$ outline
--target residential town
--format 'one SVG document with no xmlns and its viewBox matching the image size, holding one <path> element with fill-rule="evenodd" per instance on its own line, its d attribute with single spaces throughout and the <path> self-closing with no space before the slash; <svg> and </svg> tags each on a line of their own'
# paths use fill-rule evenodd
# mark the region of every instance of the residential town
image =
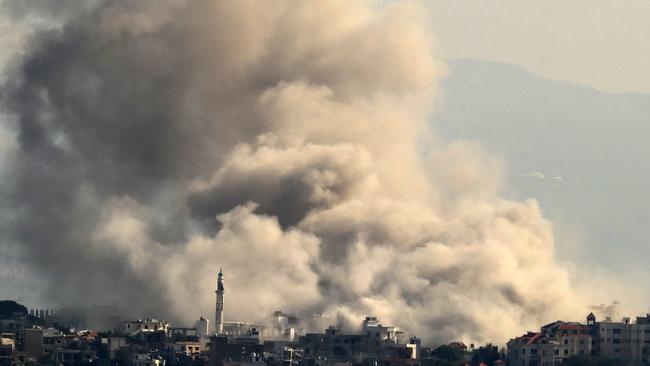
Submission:
<svg viewBox="0 0 650 366">
<path fill-rule="evenodd" d="M 69 311 L 29 309 L 13 301 L 0 301 L 0 366 L 45 365 L 115 365 L 144 366 L 199 365 L 232 366 L 388 366 L 482 365 L 545 366 L 570 365 L 650 365 L 650 314 L 634 319 L 599 319 L 592 313 L 587 315 L 584 322 L 556 321 L 511 339 L 501 348 L 492 344 L 476 347 L 456 340 L 440 345 L 426 345 L 418 338 L 395 326 L 384 325 L 376 316 L 366 316 L 357 332 L 346 332 L 333 325 L 318 333 L 307 332 L 301 327 L 299 319 L 279 310 L 267 316 L 266 321 L 257 323 L 224 321 L 224 275 L 220 270 L 217 282 L 214 322 L 200 316 L 193 327 L 178 327 L 159 319 L 113 320 L 118 326 L 111 329 L 81 329 L 83 320 Z"/>
</svg>

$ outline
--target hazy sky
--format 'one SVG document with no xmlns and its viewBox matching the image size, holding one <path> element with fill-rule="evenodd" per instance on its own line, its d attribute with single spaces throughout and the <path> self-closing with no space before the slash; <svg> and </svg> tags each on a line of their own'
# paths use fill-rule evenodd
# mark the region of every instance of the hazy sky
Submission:
<svg viewBox="0 0 650 366">
<path fill-rule="evenodd" d="M 650 92 L 650 1 L 644 0 L 533 0 L 529 1 L 511 0 L 494 1 L 472 0 L 438 0 L 429 2 L 433 19 L 433 28 L 438 38 L 444 55 L 448 58 L 475 58 L 516 64 L 547 78 L 570 81 L 591 86 L 602 90 L 618 92 L 625 91 Z"/>
</svg>

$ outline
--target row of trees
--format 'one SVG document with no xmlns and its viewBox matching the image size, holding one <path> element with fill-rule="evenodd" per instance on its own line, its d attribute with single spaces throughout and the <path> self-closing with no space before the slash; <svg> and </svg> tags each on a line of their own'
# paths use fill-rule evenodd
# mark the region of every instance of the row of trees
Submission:
<svg viewBox="0 0 650 366">
<path fill-rule="evenodd" d="M 491 344 L 487 344 L 469 352 L 469 353 L 458 348 L 448 345 L 443 345 L 433 350 L 431 354 L 436 366 L 456 366 L 460 364 L 469 363 L 473 366 L 478 366 L 482 364 L 489 366 L 494 366 L 496 361 L 505 359 L 504 352 L 500 352 L 497 346 Z"/>
</svg>

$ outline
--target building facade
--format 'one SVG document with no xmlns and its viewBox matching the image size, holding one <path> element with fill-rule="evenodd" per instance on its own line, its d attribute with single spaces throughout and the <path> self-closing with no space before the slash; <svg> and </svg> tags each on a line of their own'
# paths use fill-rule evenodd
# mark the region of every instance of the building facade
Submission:
<svg viewBox="0 0 650 366">
<path fill-rule="evenodd" d="M 650 365 L 650 313 L 643 317 L 637 317 L 636 322 L 631 322 L 629 318 L 625 318 L 620 322 L 614 322 L 608 321 L 596 323 L 599 345 L 600 355 L 613 359 L 637 365 Z"/>
</svg>

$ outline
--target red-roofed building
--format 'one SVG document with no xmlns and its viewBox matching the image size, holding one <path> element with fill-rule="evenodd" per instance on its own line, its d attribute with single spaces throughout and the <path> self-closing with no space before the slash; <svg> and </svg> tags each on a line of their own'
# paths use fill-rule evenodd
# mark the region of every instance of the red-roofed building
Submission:
<svg viewBox="0 0 650 366">
<path fill-rule="evenodd" d="M 544 333 L 538 332 L 529 332 L 521 336 L 512 339 L 507 343 L 509 364 L 516 366 L 556 366 L 561 365 L 562 359 L 560 352 L 560 343 L 548 337 Z"/>
<path fill-rule="evenodd" d="M 508 343 L 509 364 L 519 366 L 547 366 L 556 365 L 557 359 L 561 360 L 574 356 L 584 356 L 595 355 L 605 357 L 627 365 L 650 365 L 650 313 L 645 317 L 637 317 L 635 324 L 628 318 L 623 318 L 623 322 L 612 322 L 610 318 L 598 323 L 594 313 L 589 313 L 586 324 L 570 322 L 557 321 L 544 325 L 539 333 L 529 332 L 517 338 L 511 339 Z M 547 359 L 549 347 L 553 349 L 554 360 Z"/>
<path fill-rule="evenodd" d="M 511 340 L 508 344 L 508 352 L 511 365 L 524 366 L 552 366 L 561 364 L 562 360 L 574 356 L 588 356 L 594 354 L 593 328 L 593 324 L 589 325 L 573 322 L 556 321 L 543 326 L 539 333 L 529 332 L 520 337 Z"/>
</svg>

